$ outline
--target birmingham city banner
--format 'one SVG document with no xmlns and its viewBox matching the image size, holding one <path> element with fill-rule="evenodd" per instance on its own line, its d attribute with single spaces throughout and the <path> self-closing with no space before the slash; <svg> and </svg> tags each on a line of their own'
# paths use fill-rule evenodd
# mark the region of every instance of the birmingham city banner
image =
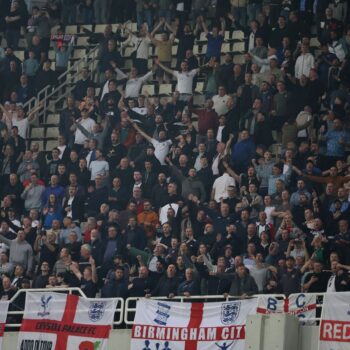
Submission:
<svg viewBox="0 0 350 350">
<path fill-rule="evenodd" d="M 316 311 L 316 295 L 310 294 L 298 293 L 300 294 L 293 294 L 286 298 L 280 298 L 273 296 L 262 295 L 258 297 L 258 305 L 257 312 L 262 314 L 279 313 L 288 313 L 296 316 L 300 318 L 304 322 L 310 325 L 315 323 Z"/>
<path fill-rule="evenodd" d="M 86 299 L 73 295 L 51 292 L 27 292 L 25 308 L 23 319 L 19 335 L 17 350 L 34 350 L 38 349 L 47 350 L 106 350 L 117 301 L 112 299 Z"/>
<path fill-rule="evenodd" d="M 324 296 L 319 335 L 319 350 L 350 350 L 350 293 L 328 293 Z"/>
<path fill-rule="evenodd" d="M 0 350 L 2 350 L 2 345 L 4 333 L 6 321 L 9 304 L 9 302 L 7 301 L 0 301 Z"/>
<path fill-rule="evenodd" d="M 132 336 L 130 349 L 135 350 L 244 350 L 245 336 L 245 328 L 247 316 L 251 314 L 256 314 L 257 304 L 257 298 L 243 300 L 208 303 L 183 303 L 142 299 L 138 301 L 137 306 L 135 319 L 132 331 Z"/>
</svg>

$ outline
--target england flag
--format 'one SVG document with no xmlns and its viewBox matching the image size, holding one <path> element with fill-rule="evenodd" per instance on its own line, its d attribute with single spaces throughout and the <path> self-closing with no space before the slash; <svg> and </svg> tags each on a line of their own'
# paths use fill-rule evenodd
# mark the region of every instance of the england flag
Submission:
<svg viewBox="0 0 350 350">
<path fill-rule="evenodd" d="M 138 301 L 134 325 L 132 331 L 131 350 L 244 350 L 246 320 L 248 315 L 256 313 L 257 305 L 257 298 L 252 299 L 214 303 L 183 303 L 143 299 Z"/>
<path fill-rule="evenodd" d="M 73 295 L 51 292 L 27 292 L 26 297 L 25 311 L 18 340 L 18 350 L 33 350 L 37 349 L 54 350 L 106 350 L 110 331 L 116 306 L 116 300 L 108 299 L 86 299 Z"/>
</svg>

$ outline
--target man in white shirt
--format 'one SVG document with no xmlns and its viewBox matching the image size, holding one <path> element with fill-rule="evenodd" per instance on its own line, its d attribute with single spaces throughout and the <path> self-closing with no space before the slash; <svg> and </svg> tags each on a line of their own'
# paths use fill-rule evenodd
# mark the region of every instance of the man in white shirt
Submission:
<svg viewBox="0 0 350 350">
<path fill-rule="evenodd" d="M 219 116 L 224 115 L 228 112 L 228 108 L 226 104 L 226 103 L 229 98 L 229 97 L 226 93 L 225 87 L 223 86 L 219 86 L 218 89 L 218 94 L 213 96 L 212 100 L 214 104 L 213 108 L 218 115 Z"/>
<path fill-rule="evenodd" d="M 96 149 L 95 153 L 96 157 L 96 160 L 92 161 L 90 164 L 89 169 L 91 172 L 91 176 L 90 181 L 94 181 L 97 175 L 101 176 L 103 180 L 107 179 L 109 175 L 109 163 L 103 159 L 103 153 L 101 149 Z"/>
<path fill-rule="evenodd" d="M 193 88 L 193 80 L 195 76 L 200 70 L 200 68 L 194 69 L 190 71 L 188 69 L 188 63 L 185 61 L 182 62 L 180 68 L 181 66 L 181 72 L 172 70 L 166 67 L 162 64 L 160 62 L 157 58 L 154 62 L 158 65 L 165 71 L 174 76 L 177 80 L 177 91 L 179 91 L 180 95 L 180 100 L 184 101 L 185 100 L 187 101 L 189 95 L 192 95 Z"/>
<path fill-rule="evenodd" d="M 129 117 L 128 118 L 129 121 L 136 130 L 139 133 L 150 143 L 152 144 L 155 150 L 155 157 L 160 161 L 161 165 L 165 165 L 165 159 L 167 156 L 169 152 L 169 150 L 172 144 L 172 142 L 170 139 L 166 139 L 166 134 L 164 130 L 160 131 L 158 136 L 159 140 L 157 140 L 153 138 L 148 135 Z"/>
<path fill-rule="evenodd" d="M 235 186 L 235 181 L 226 171 L 222 176 L 218 177 L 214 182 L 212 189 L 212 196 L 211 194 L 212 199 L 219 203 L 221 202 L 221 199 L 225 199 L 228 198 L 228 194 L 227 189 L 231 186 Z"/>
<path fill-rule="evenodd" d="M 89 133 L 92 133 L 95 125 L 95 121 L 91 118 L 89 116 L 88 110 L 84 108 L 81 112 L 81 118 L 74 123 L 71 128 L 71 131 L 75 131 L 75 139 L 74 143 L 79 146 L 82 146 L 84 143 L 88 138 L 81 131 L 76 125 L 78 123 L 84 127 Z"/>
<path fill-rule="evenodd" d="M 123 72 L 118 68 L 114 62 L 111 64 L 113 65 L 115 70 L 121 78 L 122 79 L 127 79 L 125 89 L 125 97 L 128 98 L 136 98 L 139 96 L 140 90 L 143 84 L 150 78 L 151 78 L 154 72 L 154 68 L 149 72 L 141 77 L 137 77 L 138 72 L 136 68 L 135 67 L 131 68 L 130 73 L 130 75 L 128 75 Z"/>
<path fill-rule="evenodd" d="M 302 44 L 301 49 L 301 53 L 300 55 L 297 59 L 295 65 L 295 78 L 300 79 L 302 75 L 304 75 L 309 78 L 310 70 L 315 67 L 315 62 L 314 57 L 309 51 L 309 46 L 305 44 Z"/>
<path fill-rule="evenodd" d="M 151 40 L 148 35 L 148 31 L 145 25 L 139 30 L 139 37 L 130 32 L 129 37 L 127 41 L 122 44 L 124 45 L 131 44 L 134 48 L 135 58 L 133 63 L 136 68 L 140 74 L 144 74 L 147 72 L 147 68 L 149 55 L 149 49 L 151 42 Z"/>
</svg>

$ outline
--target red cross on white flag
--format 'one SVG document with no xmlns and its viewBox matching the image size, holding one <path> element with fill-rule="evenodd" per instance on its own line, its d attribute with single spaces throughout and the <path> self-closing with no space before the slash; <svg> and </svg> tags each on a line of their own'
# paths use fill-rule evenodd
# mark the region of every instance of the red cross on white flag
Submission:
<svg viewBox="0 0 350 350">
<path fill-rule="evenodd" d="M 73 295 L 46 292 L 42 293 L 38 292 L 28 292 L 26 296 L 26 304 L 18 342 L 18 349 L 22 349 L 68 350 L 72 349 L 83 350 L 106 350 L 109 335 L 116 305 L 116 301 L 109 299 L 86 299 Z"/>
</svg>

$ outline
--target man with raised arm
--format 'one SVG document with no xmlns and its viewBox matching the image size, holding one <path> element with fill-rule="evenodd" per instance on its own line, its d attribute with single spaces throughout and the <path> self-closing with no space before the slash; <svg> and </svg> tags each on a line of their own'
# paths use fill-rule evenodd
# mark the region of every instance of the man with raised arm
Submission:
<svg viewBox="0 0 350 350">
<path fill-rule="evenodd" d="M 173 70 L 165 66 L 161 63 L 159 59 L 156 59 L 155 62 L 160 67 L 167 72 L 172 75 L 177 79 L 177 89 L 180 94 L 180 100 L 187 101 L 192 94 L 193 81 L 194 77 L 200 70 L 200 68 L 194 69 L 190 71 L 188 69 L 188 64 L 185 60 L 181 64 L 181 71 Z"/>
<path fill-rule="evenodd" d="M 171 144 L 172 146 L 172 142 L 171 140 L 166 138 L 166 132 L 162 129 L 159 133 L 159 141 L 151 137 L 146 133 L 128 116 L 127 119 L 136 130 L 139 133 L 150 143 L 154 146 L 155 150 L 155 155 L 162 165 L 165 165 L 165 158 L 167 157 Z"/>
</svg>

